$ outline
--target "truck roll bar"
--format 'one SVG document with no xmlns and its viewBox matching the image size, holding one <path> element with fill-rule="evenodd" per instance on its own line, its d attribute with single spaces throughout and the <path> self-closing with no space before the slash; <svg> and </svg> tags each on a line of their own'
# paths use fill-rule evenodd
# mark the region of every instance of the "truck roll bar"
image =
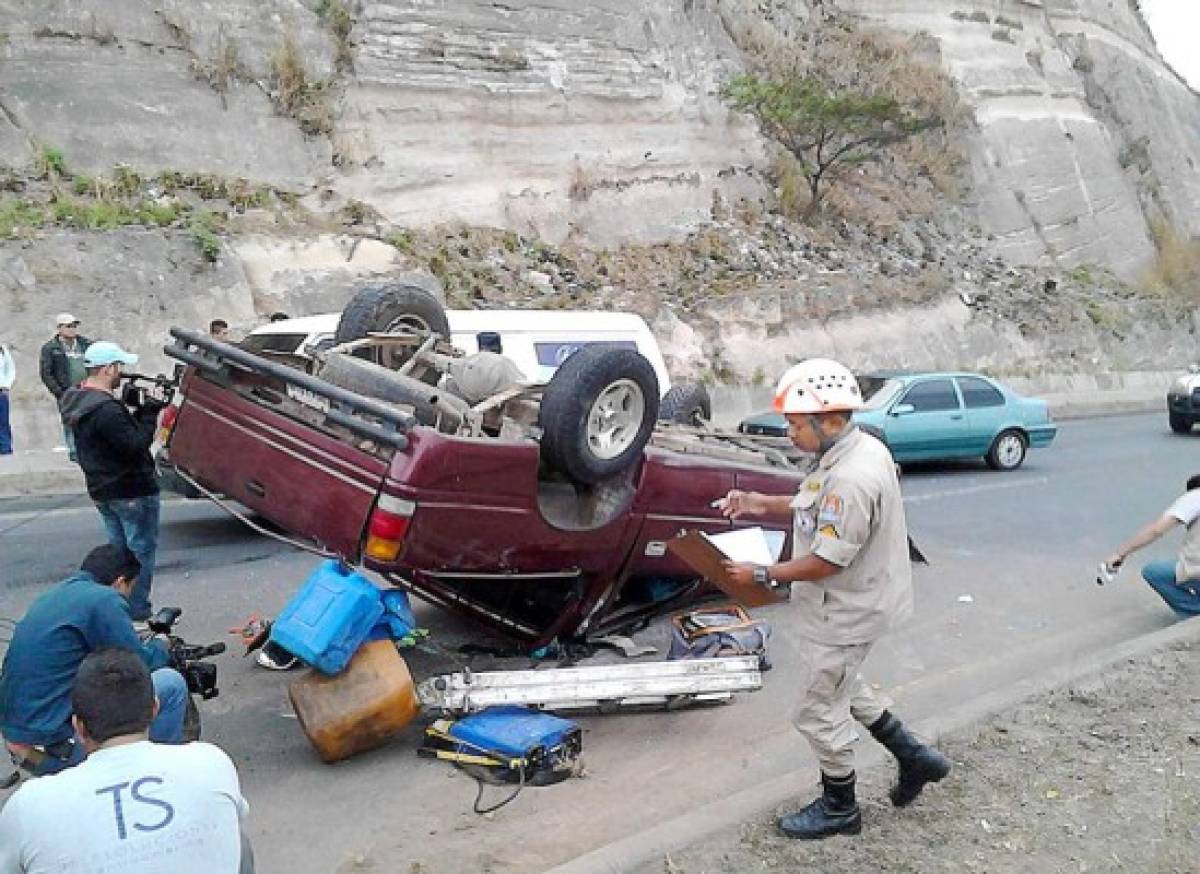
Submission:
<svg viewBox="0 0 1200 874">
<path fill-rule="evenodd" d="M 291 367 L 265 359 L 236 346 L 213 339 L 205 334 L 180 328 L 171 328 L 169 333 L 176 341 L 162 348 L 166 355 L 210 375 L 219 373 L 226 363 L 280 380 L 324 398 L 338 406 L 326 415 L 329 420 L 355 431 L 368 438 L 383 442 L 398 449 L 407 448 L 406 432 L 419 423 L 413 415 L 377 400 L 339 387 Z M 355 413 L 372 417 L 380 422 L 382 426 L 354 419 Z"/>
</svg>

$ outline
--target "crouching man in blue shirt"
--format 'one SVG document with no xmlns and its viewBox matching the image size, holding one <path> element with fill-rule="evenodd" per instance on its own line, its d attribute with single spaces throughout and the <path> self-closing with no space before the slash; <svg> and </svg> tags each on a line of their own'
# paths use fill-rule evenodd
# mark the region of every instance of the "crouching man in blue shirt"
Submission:
<svg viewBox="0 0 1200 874">
<path fill-rule="evenodd" d="M 107 544 L 89 552 L 79 571 L 38 598 L 16 626 L 0 675 L 0 732 L 15 763 L 37 776 L 52 774 L 81 762 L 87 755 L 72 726 L 71 694 L 79 667 L 90 653 L 110 646 L 136 652 L 150 671 L 159 709 L 148 731 L 151 740 L 161 743 L 182 743 L 184 718 L 188 695 L 184 678 L 168 667 L 168 642 L 157 637 L 143 643 L 134 630 L 127 601 L 142 568 L 130 549 Z"/>
</svg>

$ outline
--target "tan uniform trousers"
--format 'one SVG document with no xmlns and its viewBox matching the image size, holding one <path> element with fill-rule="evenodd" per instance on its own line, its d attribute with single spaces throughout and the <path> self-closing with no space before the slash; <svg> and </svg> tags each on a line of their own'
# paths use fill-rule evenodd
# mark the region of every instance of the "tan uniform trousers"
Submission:
<svg viewBox="0 0 1200 874">
<path fill-rule="evenodd" d="M 871 649 L 872 643 L 849 645 L 829 645 L 806 640 L 802 642 L 802 673 L 800 687 L 801 699 L 793 714 L 793 725 L 808 741 L 819 762 L 822 772 L 832 777 L 847 777 L 854 769 L 853 743 L 859 738 L 854 725 L 855 719 L 866 727 L 877 721 L 892 703 L 887 697 L 874 695 L 859 673 L 859 668 Z"/>
</svg>

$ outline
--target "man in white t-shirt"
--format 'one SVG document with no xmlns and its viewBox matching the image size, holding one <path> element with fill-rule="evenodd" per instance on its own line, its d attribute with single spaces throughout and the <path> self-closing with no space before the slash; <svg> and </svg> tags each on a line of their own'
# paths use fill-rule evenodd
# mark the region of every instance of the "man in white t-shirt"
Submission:
<svg viewBox="0 0 1200 874">
<path fill-rule="evenodd" d="M 1154 542 L 1178 525 L 1185 526 L 1184 538 L 1176 561 L 1153 561 L 1144 566 L 1142 573 L 1145 580 L 1182 619 L 1200 614 L 1200 505 L 1200 475 L 1196 475 L 1187 480 L 1185 493 L 1168 508 L 1163 515 L 1143 528 L 1106 561 L 1114 569 L 1120 566 L 1130 554 Z"/>
<path fill-rule="evenodd" d="M 233 763 L 226 754 L 212 744 L 160 745 L 148 741 L 148 728 L 157 707 L 149 672 L 135 652 L 106 648 L 89 655 L 81 665 L 73 692 L 74 726 L 90 755 L 83 763 L 53 776 L 36 778 L 23 785 L 0 811 L 0 874 L 44 874 L 67 871 L 94 874 L 232 874 L 254 871 L 252 856 L 241 834 L 240 821 L 248 811 Z"/>
</svg>

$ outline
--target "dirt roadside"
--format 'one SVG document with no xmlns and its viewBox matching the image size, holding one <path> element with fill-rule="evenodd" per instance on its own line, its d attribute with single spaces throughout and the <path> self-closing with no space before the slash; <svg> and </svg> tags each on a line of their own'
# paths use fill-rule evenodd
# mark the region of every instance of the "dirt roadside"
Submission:
<svg viewBox="0 0 1200 874">
<path fill-rule="evenodd" d="M 795 804 L 640 868 L 640 874 L 772 871 L 907 872 L 1189 872 L 1200 871 L 1200 645 L 1180 644 L 1124 664 L 1102 676 L 1035 697 L 973 728 L 942 739 L 939 745 L 955 762 L 953 774 L 908 809 L 895 811 L 885 798 L 892 765 L 860 773 L 859 798 L 865 820 L 862 836 L 811 843 L 793 842 L 779 835 L 773 821 Z"/>
</svg>

